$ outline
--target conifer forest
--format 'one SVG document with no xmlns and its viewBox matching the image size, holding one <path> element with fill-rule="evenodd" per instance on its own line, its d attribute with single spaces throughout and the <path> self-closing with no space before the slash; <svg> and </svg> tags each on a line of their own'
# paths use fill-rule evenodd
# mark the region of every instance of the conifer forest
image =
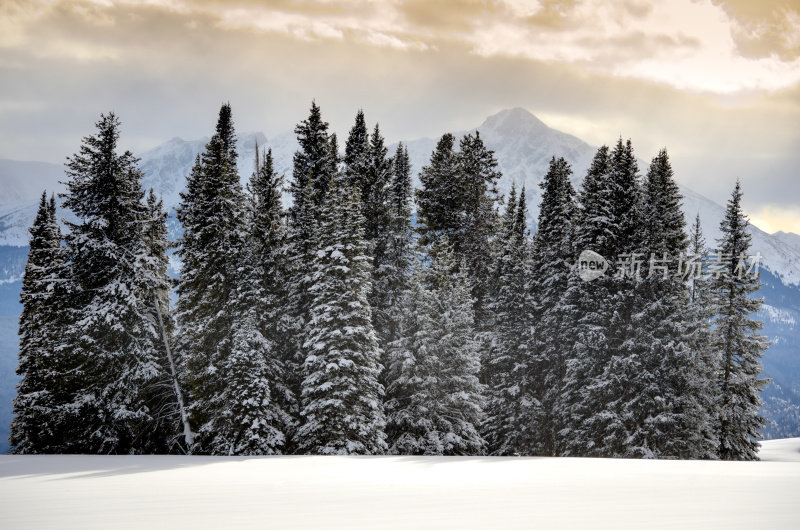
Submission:
<svg viewBox="0 0 800 530">
<path fill-rule="evenodd" d="M 258 149 L 249 178 L 241 179 L 231 105 L 222 105 L 213 135 L 195 161 L 175 215 L 182 230 L 176 241 L 168 238 L 167 214 L 158 195 L 142 188 L 137 156 L 119 148 L 122 125 L 114 113 L 104 114 L 68 161 L 63 195 L 43 194 L 33 226 L 21 294 L 19 376 L 10 439 L 13 453 L 269 455 L 283 454 L 568 456 L 756 460 L 764 420 L 760 415 L 761 357 L 768 345 L 757 319 L 758 262 L 752 258 L 740 183 L 733 183 L 719 241 L 705 241 L 699 218 L 686 220 L 667 150 L 656 153 L 647 167 L 640 167 L 630 139 L 600 147 L 577 189 L 569 163 L 554 156 L 542 184 L 540 212 L 532 234 L 524 186 L 500 195 L 498 162 L 479 134 L 442 135 L 414 187 L 407 148 L 388 149 L 380 130 L 359 111 L 346 139 L 339 140 L 315 103 L 295 128 L 298 144 L 291 175 L 276 174 L 270 149 Z M 172 254 L 181 263 L 176 279 L 168 274 Z"/>
</svg>

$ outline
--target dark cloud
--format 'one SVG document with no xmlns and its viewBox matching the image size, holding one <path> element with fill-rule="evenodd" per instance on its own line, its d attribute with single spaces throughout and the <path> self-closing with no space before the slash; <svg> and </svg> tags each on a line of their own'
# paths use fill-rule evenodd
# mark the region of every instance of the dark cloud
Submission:
<svg viewBox="0 0 800 530">
<path fill-rule="evenodd" d="M 751 58 L 768 57 L 773 54 L 787 61 L 800 58 L 800 0 L 712 0 L 715 4 L 719 5 L 741 25 L 732 35 L 742 55 Z"/>
</svg>

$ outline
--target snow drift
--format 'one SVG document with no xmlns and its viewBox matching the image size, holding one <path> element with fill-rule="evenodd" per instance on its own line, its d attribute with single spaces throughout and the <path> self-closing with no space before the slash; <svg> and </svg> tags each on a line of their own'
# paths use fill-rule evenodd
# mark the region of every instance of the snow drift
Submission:
<svg viewBox="0 0 800 530">
<path fill-rule="evenodd" d="M 103 456 L 0 456 L 0 528 L 439 528 L 796 528 L 800 522 L 800 438 L 764 442 L 761 462 L 715 462 L 489 457 L 318 457 L 306 456 L 260 457 Z"/>
</svg>

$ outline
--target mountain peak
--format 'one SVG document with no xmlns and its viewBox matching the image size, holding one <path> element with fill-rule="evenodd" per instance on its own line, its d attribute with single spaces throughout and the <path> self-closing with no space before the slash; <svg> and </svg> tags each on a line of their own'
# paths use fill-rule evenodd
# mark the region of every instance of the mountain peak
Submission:
<svg viewBox="0 0 800 530">
<path fill-rule="evenodd" d="M 540 133 L 548 130 L 550 128 L 529 111 L 520 107 L 510 108 L 503 110 L 487 118 L 479 128 L 481 130 L 485 129 L 502 130 L 509 132 L 526 133 Z"/>
</svg>

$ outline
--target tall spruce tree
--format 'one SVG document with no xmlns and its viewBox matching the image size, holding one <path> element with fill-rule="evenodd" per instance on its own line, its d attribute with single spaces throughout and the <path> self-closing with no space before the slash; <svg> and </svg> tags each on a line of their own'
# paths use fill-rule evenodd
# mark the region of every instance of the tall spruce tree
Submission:
<svg viewBox="0 0 800 530">
<path fill-rule="evenodd" d="M 632 344 L 636 367 L 628 379 L 628 394 L 623 396 L 627 409 L 625 430 L 628 434 L 626 455 L 637 457 L 666 457 L 695 458 L 709 455 L 714 441 L 705 435 L 710 419 L 709 412 L 701 402 L 703 383 L 686 337 L 691 328 L 689 291 L 678 270 L 679 256 L 685 255 L 688 245 L 680 195 L 666 151 L 662 149 L 651 163 L 643 186 L 640 224 L 643 258 L 648 259 L 647 273 L 635 287 L 635 311 L 632 317 L 634 332 L 627 342 Z"/>
<path fill-rule="evenodd" d="M 690 349 L 696 377 L 696 387 L 693 393 L 700 408 L 706 412 L 708 423 L 700 426 L 699 436 L 706 442 L 698 447 L 695 456 L 699 458 L 713 459 L 718 457 L 718 438 L 717 423 L 719 415 L 715 408 L 717 372 L 720 365 L 718 353 L 712 346 L 712 335 L 711 322 L 715 313 L 710 277 L 708 273 L 709 253 L 703 233 L 699 212 L 690 230 L 689 249 L 684 263 L 678 273 L 687 281 L 689 292 L 689 331 L 686 335 L 686 340 Z"/>
<path fill-rule="evenodd" d="M 307 338 L 306 330 L 310 317 L 310 305 L 312 300 L 310 266 L 316 253 L 317 231 L 326 191 L 335 172 L 337 161 L 330 156 L 337 152 L 328 133 L 328 123 L 322 120 L 320 108 L 313 101 L 308 118 L 298 124 L 295 130 L 300 148 L 294 155 L 293 176 L 288 188 L 292 196 L 292 204 L 289 208 L 285 257 L 286 297 L 284 316 L 281 320 L 281 333 L 288 347 L 286 353 L 287 385 L 299 401 L 301 391 L 302 371 L 305 355 L 303 345 Z M 300 417 L 295 418 L 299 423 Z"/>
<path fill-rule="evenodd" d="M 556 446 L 559 454 L 567 456 L 601 455 L 592 428 L 591 419 L 602 410 L 603 404 L 590 401 L 588 393 L 591 382 L 598 378 L 610 355 L 609 348 L 608 315 L 613 283 L 609 273 L 587 282 L 580 277 L 578 267 L 571 267 L 566 288 L 558 304 L 562 320 L 561 325 L 554 330 L 566 358 L 565 373 L 560 393 L 554 411 L 557 434 Z M 608 147 L 603 145 L 595 155 L 582 185 L 575 227 L 575 252 L 593 251 L 612 261 L 616 251 L 613 243 L 613 222 L 609 179 L 611 159 Z"/>
<path fill-rule="evenodd" d="M 589 282 L 582 280 L 575 269 L 572 273 L 562 302 L 565 326 L 560 334 L 564 347 L 569 350 L 562 394 L 557 407 L 561 427 L 559 435 L 563 455 L 618 456 L 626 452 L 627 381 L 638 368 L 638 358 L 633 342 L 629 340 L 634 334 L 635 286 L 637 282 L 630 259 L 641 248 L 640 215 L 640 189 L 637 165 L 630 140 L 624 143 L 620 140 L 610 153 L 605 146 L 598 151 L 589 169 L 580 198 L 579 222 L 576 227 L 576 252 L 591 250 L 600 254 L 611 263 L 611 273 Z M 618 261 L 627 257 L 627 263 Z"/>
<path fill-rule="evenodd" d="M 399 330 L 405 314 L 399 303 L 400 299 L 411 284 L 411 270 L 414 257 L 414 241 L 411 223 L 412 192 L 411 169 L 407 148 L 401 143 L 397 146 L 392 165 L 392 173 L 386 194 L 386 228 L 383 236 L 385 247 L 383 259 L 378 263 L 374 276 L 373 290 L 380 293 L 373 307 L 373 319 L 383 353 L 382 364 L 387 369 L 389 362 L 388 355 L 389 345 L 399 338 Z M 383 370 L 381 379 L 385 386 L 387 371 Z"/>
<path fill-rule="evenodd" d="M 611 279 L 611 296 L 606 307 L 611 316 L 605 323 L 609 345 L 607 361 L 601 365 L 601 373 L 588 384 L 588 402 L 596 406 L 597 410 L 587 418 L 587 425 L 592 435 L 595 449 L 601 456 L 621 456 L 627 453 L 630 425 L 627 421 L 632 399 L 629 382 L 642 368 L 641 352 L 633 338 L 636 332 L 636 287 L 639 281 L 636 272 L 636 254 L 640 253 L 643 245 L 639 228 L 641 217 L 641 191 L 637 164 L 630 139 L 624 143 L 620 139 L 611 154 L 608 179 L 611 234 L 609 238 L 611 245 L 608 259 L 613 260 L 614 275 Z"/>
<path fill-rule="evenodd" d="M 532 444 L 532 421 L 540 415 L 541 409 L 537 400 L 531 398 L 531 368 L 528 336 L 532 318 L 530 298 L 526 289 L 527 270 L 530 248 L 527 236 L 525 188 L 523 187 L 518 202 L 513 192 L 507 208 L 513 209 L 513 217 L 506 211 L 505 220 L 511 224 L 506 227 L 504 245 L 496 269 L 498 276 L 498 288 L 491 307 L 495 317 L 495 343 L 484 371 L 488 382 L 488 396 L 484 426 L 485 436 L 490 454 L 502 455 L 527 454 Z"/>
<path fill-rule="evenodd" d="M 494 327 L 493 315 L 489 307 L 489 295 L 496 286 L 491 276 L 492 269 L 496 261 L 496 240 L 501 224 L 497 208 L 501 198 L 497 192 L 496 184 L 501 175 L 493 152 L 486 147 L 479 133 L 465 135 L 459 143 L 459 151 L 454 150 L 455 138 L 450 134 L 443 135 L 431 156 L 429 165 L 423 167 L 419 177 L 422 187 L 417 193 L 420 242 L 434 252 L 442 246 L 437 243 L 445 237 L 455 253 L 455 267 L 466 266 L 472 288 L 476 327 L 479 338 L 481 355 L 484 367 L 488 366 Z"/>
<path fill-rule="evenodd" d="M 386 448 L 382 404 L 383 388 L 378 381 L 380 370 L 380 348 L 373 328 L 371 311 L 367 297 L 370 289 L 370 265 L 364 238 L 363 219 L 356 189 L 346 189 L 338 175 L 322 210 L 310 274 L 310 293 L 312 297 L 303 348 L 306 353 L 302 369 L 301 396 L 301 411 L 302 423 L 297 433 L 297 444 L 300 452 L 318 454 L 382 454 Z"/>
<path fill-rule="evenodd" d="M 751 298 L 761 285 L 756 271 L 750 269 L 752 261 L 749 255 L 751 236 L 747 230 L 749 223 L 741 208 L 742 192 L 738 180 L 727 206 L 726 214 L 720 225 L 722 236 L 718 241 L 717 260 L 712 276 L 714 303 L 717 313 L 714 323 L 713 347 L 718 351 L 721 358 L 717 390 L 719 457 L 724 460 L 757 460 L 759 431 L 764 426 L 764 418 L 758 413 L 761 402 L 760 393 L 769 380 L 760 378 L 762 370 L 760 359 L 768 346 L 766 338 L 758 333 L 764 324 L 750 316 L 761 308 L 764 299 Z"/>
<path fill-rule="evenodd" d="M 442 136 L 431 156 L 429 164 L 422 167 L 419 177 L 422 188 L 416 191 L 418 222 L 417 230 L 420 234 L 420 240 L 423 245 L 432 245 L 442 237 L 455 238 L 457 230 L 460 226 L 461 217 L 462 197 L 459 187 L 457 154 L 454 148 L 455 139 L 453 135 L 448 133 Z"/>
<path fill-rule="evenodd" d="M 322 120 L 320 107 L 313 101 L 308 117 L 296 126 L 295 131 L 300 149 L 294 154 L 293 167 L 293 179 L 288 186 L 293 198 L 293 203 L 290 209 L 291 220 L 295 220 L 307 205 L 304 197 L 306 184 L 310 184 L 310 198 L 314 208 L 319 208 L 324 201 L 327 188 L 337 161 L 338 151 L 331 148 L 332 143 L 328 133 L 329 124 Z"/>
<path fill-rule="evenodd" d="M 356 116 L 355 122 L 349 133 L 345 146 L 344 163 L 344 167 L 345 181 L 348 186 L 355 187 L 359 192 L 360 199 L 364 200 L 362 190 L 366 188 L 366 181 L 368 169 L 370 162 L 370 144 L 369 135 L 363 111 L 359 110 Z"/>
<path fill-rule="evenodd" d="M 531 333 L 527 334 L 529 342 L 531 371 L 530 400 L 540 403 L 541 414 L 527 420 L 533 433 L 528 451 L 532 454 L 547 455 L 557 455 L 560 451 L 557 434 L 560 427 L 555 409 L 562 390 L 567 360 L 562 339 L 572 331 L 563 327 L 569 320 L 569 308 L 560 304 L 568 286 L 570 271 L 576 259 L 574 248 L 574 228 L 576 214 L 575 193 L 570 180 L 572 171 L 565 159 L 552 157 L 549 169 L 541 185 L 542 195 L 537 231 L 534 237 L 526 291 L 531 301 Z"/>
<path fill-rule="evenodd" d="M 275 335 L 274 320 L 278 314 L 280 297 L 274 286 L 282 280 L 273 276 L 279 269 L 278 257 L 281 250 L 282 227 L 280 197 L 280 180 L 273 172 L 271 153 L 265 153 L 263 163 L 256 154 L 255 170 L 250 183 L 250 206 L 245 212 L 246 232 L 236 253 L 238 262 L 230 281 L 235 287 L 225 311 L 232 316 L 230 335 L 230 352 L 221 362 L 221 373 L 225 379 L 220 401 L 228 405 L 211 419 L 209 449 L 213 454 L 228 454 L 253 455 L 282 453 L 286 444 L 286 432 L 292 425 L 292 420 L 286 409 L 293 405 L 293 397 L 284 385 L 284 364 Z"/>
<path fill-rule="evenodd" d="M 228 413 L 229 403 L 225 403 L 226 369 L 230 362 L 234 314 L 229 310 L 236 297 L 236 273 L 240 263 L 239 251 L 243 248 L 245 229 L 243 212 L 245 199 L 237 170 L 236 139 L 230 105 L 224 104 L 220 109 L 216 131 L 197 160 L 188 179 L 186 192 L 182 193 L 177 215 L 184 229 L 178 250 L 182 263 L 181 276 L 178 283 L 177 320 L 181 330 L 177 344 L 188 401 L 188 407 L 192 425 L 198 432 L 194 451 L 205 453 L 213 452 L 221 446 L 215 439 L 220 419 Z"/>
<path fill-rule="evenodd" d="M 494 263 L 493 249 L 500 223 L 497 206 L 500 201 L 497 187 L 497 183 L 501 176 L 494 152 L 486 147 L 478 131 L 474 135 L 466 134 L 459 143 L 458 172 L 460 191 L 460 221 L 453 237 L 453 241 L 456 259 L 465 262 L 472 285 L 472 293 L 475 304 L 475 317 L 480 331 L 485 332 L 489 329 L 490 315 L 488 298 L 491 288 L 491 270 Z"/>
<path fill-rule="evenodd" d="M 280 376 L 271 381 L 272 396 L 283 412 L 290 415 L 283 420 L 288 422 L 282 429 L 287 439 L 296 427 L 296 419 L 298 412 L 298 397 L 287 383 L 290 379 L 287 374 L 292 365 L 292 348 L 291 337 L 284 332 L 288 327 L 286 320 L 288 316 L 285 311 L 289 298 L 287 252 L 288 234 L 282 202 L 283 177 L 275 172 L 271 148 L 260 156 L 256 155 L 256 169 L 250 183 L 250 226 L 249 230 L 257 289 L 255 295 L 256 313 L 258 317 L 258 328 L 263 336 L 274 343 L 273 359 L 269 361 L 276 364 L 272 371 Z"/>
<path fill-rule="evenodd" d="M 72 357 L 82 369 L 73 373 L 74 394 L 73 409 L 79 411 L 80 423 L 75 429 L 72 450 L 95 453 L 134 453 L 151 452 L 160 448 L 157 405 L 150 401 L 151 389 L 165 380 L 161 355 L 159 330 L 151 317 L 154 306 L 152 287 L 160 282 L 142 265 L 149 252 L 144 234 L 147 214 L 140 182 L 142 175 L 137 165 L 138 161 L 129 151 L 119 155 L 116 151 L 119 135 L 119 120 L 111 113 L 97 121 L 98 134 L 84 138 L 80 151 L 68 159 L 66 172 L 68 177 L 64 206 L 71 210 L 82 222 L 68 224 L 70 231 L 66 239 L 74 289 L 64 336 Z"/>
<path fill-rule="evenodd" d="M 483 388 L 478 379 L 480 367 L 478 344 L 474 337 L 474 323 L 469 281 L 465 269 L 454 275 L 453 251 L 446 247 L 437 250 L 431 267 L 425 274 L 418 265 L 415 276 L 400 303 L 406 315 L 403 321 L 399 338 L 391 344 L 389 373 L 390 385 L 387 404 L 388 428 L 392 454 L 431 455 L 474 455 L 483 453 L 485 444 L 478 430 L 482 421 Z M 448 245 L 446 239 L 438 244 Z"/>
<path fill-rule="evenodd" d="M 12 454 L 30 454 L 58 452 L 62 447 L 64 412 L 59 383 L 62 376 L 59 358 L 64 353 L 58 349 L 60 333 L 61 314 L 64 309 L 63 286 L 59 285 L 63 280 L 65 258 L 60 229 L 57 221 L 54 197 L 47 201 L 46 192 L 43 192 L 34 222 L 29 231 L 31 235 L 27 260 L 24 271 L 20 296 L 22 307 L 19 323 L 20 346 L 16 373 L 20 377 L 13 405 L 14 416 L 11 423 L 9 440 Z"/>
</svg>

